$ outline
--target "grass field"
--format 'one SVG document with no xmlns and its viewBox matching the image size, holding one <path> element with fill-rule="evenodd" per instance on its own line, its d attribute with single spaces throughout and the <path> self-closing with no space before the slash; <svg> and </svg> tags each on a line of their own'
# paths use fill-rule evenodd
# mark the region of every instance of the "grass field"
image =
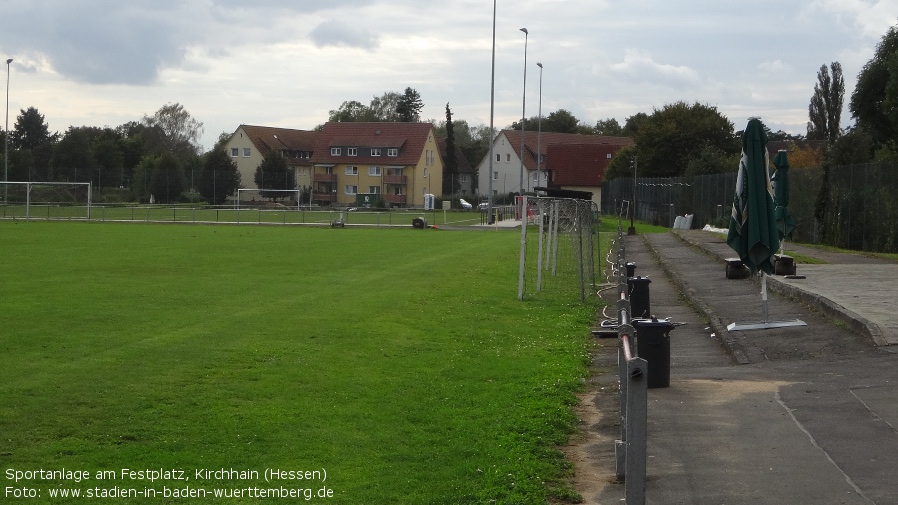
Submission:
<svg viewBox="0 0 898 505">
<path fill-rule="evenodd" d="M 226 503 L 263 503 L 272 499 L 253 496 L 250 488 L 312 489 L 312 501 L 346 504 L 526 504 L 577 498 L 567 485 L 568 465 L 556 449 L 576 427 L 571 407 L 586 371 L 596 306 L 577 304 L 576 289 L 516 300 L 518 233 L 398 229 L 360 229 L 1 221 L 0 228 L 0 479 L 4 488 L 29 488 L 40 494 L 28 503 L 81 503 L 78 499 L 50 498 L 50 492 L 69 488 L 109 494 L 116 489 L 161 493 L 155 498 L 118 498 L 108 503 L 176 503 L 184 500 L 162 497 L 165 488 L 183 491 L 244 490 Z M 122 470 L 184 470 L 189 482 L 164 474 L 155 481 Z M 291 475 L 265 483 L 265 469 L 318 472 Z M 74 482 L 74 476 L 33 472 L 87 470 L 91 479 Z M 248 471 L 242 475 L 196 474 L 197 469 Z M 209 497 L 189 499 L 193 503 L 222 502 Z"/>
</svg>

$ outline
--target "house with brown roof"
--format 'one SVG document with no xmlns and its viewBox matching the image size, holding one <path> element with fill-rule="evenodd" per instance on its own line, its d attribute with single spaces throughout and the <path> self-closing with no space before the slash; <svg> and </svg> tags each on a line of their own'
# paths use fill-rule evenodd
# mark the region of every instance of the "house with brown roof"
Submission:
<svg viewBox="0 0 898 505">
<path fill-rule="evenodd" d="M 247 125 L 240 125 L 225 145 L 225 150 L 236 164 L 241 175 L 241 183 L 244 188 L 258 188 L 254 180 L 255 172 L 267 154 L 273 151 L 279 151 L 285 157 L 288 167 L 293 169 L 297 188 L 286 189 L 303 189 L 312 187 L 312 167 L 311 158 L 319 132 L 283 128 Z"/>
<path fill-rule="evenodd" d="M 409 207 L 423 206 L 426 194 L 442 195 L 443 160 L 432 123 L 375 123 L 329 122 L 321 128 L 311 159 L 313 169 L 312 182 L 313 188 L 312 201 L 319 204 L 357 205 L 361 198 L 381 199 L 390 206 Z"/>
<path fill-rule="evenodd" d="M 591 198 L 601 209 L 601 188 L 605 174 L 610 164 L 612 159 L 624 146 L 613 144 L 550 144 L 547 149 L 547 158 L 546 169 L 549 174 L 547 187 L 551 189 L 591 193 Z"/>
<path fill-rule="evenodd" d="M 633 145 L 634 141 L 630 138 L 598 135 L 568 134 L 564 133 L 525 131 L 524 136 L 523 154 L 521 148 L 522 131 L 518 130 L 502 130 L 494 140 L 493 147 L 492 174 L 491 172 L 489 154 L 477 166 L 479 193 L 487 195 L 491 183 L 494 196 L 511 193 L 532 193 L 535 187 L 545 186 L 549 173 L 548 165 L 550 162 L 548 150 L 549 146 L 586 145 L 603 145 L 616 151 L 623 147 Z M 523 189 L 521 185 L 521 176 L 523 170 Z"/>
</svg>

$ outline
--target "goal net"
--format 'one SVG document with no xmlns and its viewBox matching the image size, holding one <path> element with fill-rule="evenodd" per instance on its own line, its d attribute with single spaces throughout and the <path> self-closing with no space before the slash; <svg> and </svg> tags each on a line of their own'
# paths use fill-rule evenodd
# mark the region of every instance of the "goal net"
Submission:
<svg viewBox="0 0 898 505">
<path fill-rule="evenodd" d="M 2 208 L 0 212 L 0 217 L 18 219 L 90 219 L 92 202 L 91 183 L 49 182 L 0 182 L 0 204 Z"/>
<path fill-rule="evenodd" d="M 582 302 L 595 293 L 601 274 L 599 249 L 599 209 L 592 201 L 564 198 L 529 197 L 524 199 L 525 209 L 520 209 L 519 214 L 528 226 L 522 228 L 518 298 L 523 299 L 526 293 L 532 296 L 547 291 L 578 298 Z"/>
</svg>

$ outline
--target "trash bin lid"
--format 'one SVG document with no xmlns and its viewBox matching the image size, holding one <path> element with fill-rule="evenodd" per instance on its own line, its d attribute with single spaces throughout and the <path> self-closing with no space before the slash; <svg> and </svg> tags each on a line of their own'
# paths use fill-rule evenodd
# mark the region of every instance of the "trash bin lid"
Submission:
<svg viewBox="0 0 898 505">
<path fill-rule="evenodd" d="M 636 318 L 631 321 L 632 325 L 638 328 L 639 326 L 648 327 L 658 327 L 671 329 L 676 325 L 672 322 L 667 320 L 658 320 L 655 316 L 650 319 L 646 319 Z"/>
</svg>

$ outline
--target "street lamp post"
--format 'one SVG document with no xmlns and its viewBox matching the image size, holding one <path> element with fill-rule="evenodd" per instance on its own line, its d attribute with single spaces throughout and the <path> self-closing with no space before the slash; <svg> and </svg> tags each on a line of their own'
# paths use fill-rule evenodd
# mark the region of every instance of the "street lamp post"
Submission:
<svg viewBox="0 0 898 505">
<path fill-rule="evenodd" d="M 525 132 L 526 110 L 526 94 L 527 46 L 529 34 L 527 28 L 519 28 L 525 35 L 524 67 L 523 82 L 522 119 L 521 124 L 521 138 L 520 161 L 520 192 L 523 197 L 524 191 L 524 140 Z"/>
<path fill-rule="evenodd" d="M 537 150 L 537 157 L 536 186 L 539 187 L 541 182 L 541 174 L 540 172 L 541 166 L 541 101 L 542 85 L 543 65 L 541 62 L 537 62 L 537 66 L 540 68 L 539 87 L 538 123 Z"/>
<path fill-rule="evenodd" d="M 8 124 L 9 100 L 10 65 L 13 60 L 11 57 L 6 60 L 7 66 L 7 76 L 6 99 L 6 110 L 4 136 L 4 182 L 8 183 L 8 139 L 9 135 Z M 4 184 L 4 204 L 8 204 L 8 184 Z"/>
<path fill-rule="evenodd" d="M 488 183 L 487 208 L 488 216 L 487 220 L 488 224 L 493 224 L 493 162 L 493 147 L 494 141 L 493 137 L 494 127 L 494 108 L 495 86 L 495 59 L 496 25 L 496 6 L 497 0 L 494 0 L 492 36 L 492 52 L 491 87 L 490 112 L 489 146 Z"/>
</svg>

